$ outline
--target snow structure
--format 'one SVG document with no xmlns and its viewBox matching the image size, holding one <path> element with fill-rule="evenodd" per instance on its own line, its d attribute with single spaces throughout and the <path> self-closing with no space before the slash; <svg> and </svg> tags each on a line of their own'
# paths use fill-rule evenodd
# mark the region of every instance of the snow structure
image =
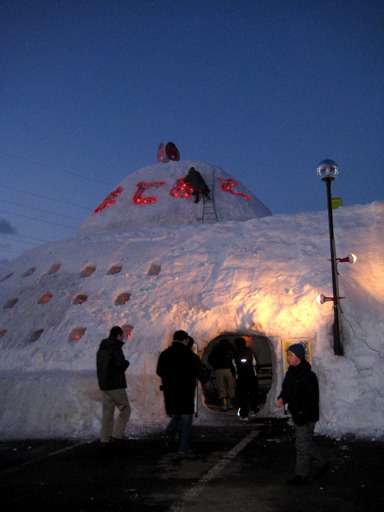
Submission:
<svg viewBox="0 0 384 512">
<path fill-rule="evenodd" d="M 195 338 L 203 361 L 220 336 L 245 336 L 256 352 L 268 349 L 273 379 L 259 416 L 280 416 L 285 413 L 274 406 L 285 373 L 283 348 L 286 343 L 309 339 L 311 363 L 318 376 L 321 390 L 321 415 L 317 432 L 334 436 L 350 433 L 377 438 L 384 435 L 384 271 L 383 202 L 339 208 L 333 212 L 337 255 L 342 258 L 352 251 L 358 255 L 357 265 L 339 264 L 339 281 L 342 306 L 341 322 L 344 357 L 334 355 L 332 338 L 333 310 L 331 301 L 319 306 L 315 299 L 319 292 L 332 297 L 331 270 L 327 211 L 271 216 L 269 210 L 249 191 L 218 167 L 203 162 L 179 161 L 158 164 L 144 168 L 126 177 L 101 205 L 84 220 L 76 237 L 42 245 L 23 254 L 0 270 L 0 379 L 0 430 L 2 439 L 50 437 L 97 438 L 100 430 L 101 400 L 95 373 L 95 355 L 100 341 L 113 325 L 121 325 L 129 336 L 126 340 L 124 351 L 131 364 L 127 372 L 128 388 L 132 411 L 127 434 L 146 432 L 167 423 L 159 379 L 155 372 L 158 355 L 170 344 L 174 330 L 183 329 Z M 210 218 L 203 220 L 204 201 L 194 204 L 192 197 L 174 197 L 169 193 L 192 165 L 199 170 L 211 189 L 212 200 Z M 238 421 L 236 416 L 209 409 L 200 388 L 198 399 L 199 415 L 195 421 L 204 424 L 230 424 Z M 144 203 L 145 197 L 153 197 L 155 201 Z M 218 218 L 212 220 L 212 205 Z"/>
</svg>

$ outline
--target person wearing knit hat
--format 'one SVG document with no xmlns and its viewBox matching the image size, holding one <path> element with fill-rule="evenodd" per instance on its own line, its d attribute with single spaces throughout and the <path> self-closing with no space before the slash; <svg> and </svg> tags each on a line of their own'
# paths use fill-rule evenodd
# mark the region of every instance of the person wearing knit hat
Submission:
<svg viewBox="0 0 384 512">
<path fill-rule="evenodd" d="M 296 343 L 287 348 L 287 358 L 289 366 L 284 379 L 281 392 L 276 403 L 276 407 L 282 407 L 287 404 L 293 420 L 295 428 L 296 465 L 295 476 L 287 482 L 292 485 L 299 486 L 307 482 L 310 478 L 311 462 L 313 462 L 316 470 L 314 476 L 317 479 L 321 478 L 330 468 L 329 464 L 318 446 L 313 439 L 315 425 L 319 418 L 319 390 L 317 376 L 311 369 L 311 365 L 306 361 L 304 344 Z"/>
<path fill-rule="evenodd" d="M 306 360 L 305 350 L 304 345 L 300 343 L 296 343 L 289 346 L 287 350 L 292 352 L 302 361 Z"/>
</svg>

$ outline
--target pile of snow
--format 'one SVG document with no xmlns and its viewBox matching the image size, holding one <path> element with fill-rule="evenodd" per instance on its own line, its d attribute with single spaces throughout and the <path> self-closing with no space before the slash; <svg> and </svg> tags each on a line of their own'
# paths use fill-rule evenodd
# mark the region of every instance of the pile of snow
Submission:
<svg viewBox="0 0 384 512">
<path fill-rule="evenodd" d="M 115 201 L 112 208 L 104 208 L 98 213 L 92 212 L 79 227 L 79 234 L 87 234 L 104 231 L 133 229 L 141 227 L 164 225 L 197 224 L 202 224 L 204 207 L 202 199 L 197 205 L 193 201 L 193 196 L 187 199 L 180 197 L 180 191 L 177 191 L 178 181 L 185 177 L 191 167 L 195 168 L 201 175 L 209 187 L 215 210 L 219 221 L 241 221 L 271 215 L 270 210 L 250 191 L 219 167 L 208 163 L 196 161 L 171 161 L 143 168 L 136 172 L 127 176 L 110 194 L 110 198 Z M 148 197 L 155 197 L 157 201 L 146 205 L 136 205 L 133 200 L 141 182 L 146 190 L 138 196 L 142 200 Z M 230 188 L 230 192 L 222 189 L 226 186 Z M 250 199 L 245 199 L 237 194 L 242 194 Z M 207 208 L 213 206 L 208 203 Z"/>
<path fill-rule="evenodd" d="M 129 429 L 146 431 L 166 422 L 162 396 L 155 371 L 158 354 L 170 344 L 174 330 L 184 329 L 196 339 L 201 354 L 216 337 L 223 333 L 267 337 L 272 354 L 273 380 L 261 416 L 278 416 L 283 413 L 274 407 L 284 374 L 282 342 L 289 339 L 310 339 L 311 362 L 321 384 L 321 417 L 317 431 L 334 436 L 350 432 L 358 436 L 384 436 L 384 290 L 383 241 L 384 203 L 376 202 L 369 205 L 340 208 L 334 211 L 335 234 L 338 256 L 343 257 L 352 251 L 359 257 L 356 265 L 340 264 L 340 292 L 343 297 L 341 317 L 345 357 L 334 356 L 332 345 L 333 310 L 330 301 L 321 306 L 314 300 L 318 294 L 332 295 L 327 212 L 257 217 L 242 222 L 230 221 L 209 224 L 159 223 L 141 227 L 108 231 L 106 224 L 94 232 L 90 221 L 77 237 L 43 245 L 24 254 L 0 270 L 0 305 L 2 312 L 0 323 L 0 429 L 2 438 L 49 437 L 98 437 L 100 429 L 101 400 L 95 373 L 95 356 L 99 343 L 113 325 L 132 326 L 132 332 L 123 349 L 132 366 L 127 370 L 128 390 L 133 412 Z M 198 421 L 213 425 L 230 421 L 224 414 L 212 412 L 201 402 Z M 183 164 L 177 175 L 184 173 L 189 163 L 172 163 L 172 167 Z M 248 201 L 240 196 L 230 196 L 240 203 Z M 118 304 L 122 293 L 128 301 Z M 139 211 L 148 205 L 134 205 Z"/>
</svg>

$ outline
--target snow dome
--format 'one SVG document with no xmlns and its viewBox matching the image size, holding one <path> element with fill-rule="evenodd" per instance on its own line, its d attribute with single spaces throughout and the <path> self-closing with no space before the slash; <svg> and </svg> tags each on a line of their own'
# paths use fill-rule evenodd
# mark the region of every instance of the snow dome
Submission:
<svg viewBox="0 0 384 512">
<path fill-rule="evenodd" d="M 384 436 L 384 294 L 382 286 L 384 280 L 383 251 L 384 203 L 339 208 L 334 212 L 335 236 L 338 255 L 343 256 L 352 251 L 358 256 L 358 264 L 340 266 L 340 293 L 343 298 L 341 320 L 344 357 L 335 356 L 332 347 L 333 310 L 330 302 L 320 305 L 314 300 L 319 293 L 330 294 L 332 288 L 327 211 L 271 216 L 268 208 L 234 178 L 213 165 L 194 161 L 173 161 L 144 168 L 123 180 L 83 222 L 76 237 L 42 245 L 23 254 L 0 271 L 0 430 L 2 438 L 59 437 L 96 438 L 100 432 L 101 402 L 95 371 L 95 356 L 99 344 L 113 325 L 121 325 L 125 336 L 125 354 L 131 364 L 127 372 L 128 392 L 133 412 L 126 433 L 156 428 L 167 422 L 159 380 L 155 372 L 158 356 L 171 342 L 174 331 L 182 328 L 195 339 L 198 352 L 205 363 L 211 350 L 221 338 L 245 337 L 262 364 L 260 377 L 264 396 L 260 416 L 278 416 L 283 413 L 274 406 L 285 372 L 284 348 L 293 341 L 305 343 L 311 363 L 319 378 L 321 393 L 321 414 L 318 431 L 335 435 L 350 432 L 360 435 Z M 211 201 L 200 200 L 196 205 L 191 196 L 178 197 L 180 182 L 192 165 L 199 170 L 212 191 Z M 216 424 L 235 422 L 237 417 L 214 409 L 209 391 L 200 389 L 198 394 L 199 416 L 195 421 Z"/>
<path fill-rule="evenodd" d="M 85 220 L 79 228 L 79 234 L 93 233 L 103 231 L 122 230 L 148 226 L 186 224 L 193 224 L 222 221 L 244 221 L 249 219 L 271 215 L 270 211 L 256 196 L 228 174 L 218 167 L 204 162 L 186 161 L 177 162 L 169 161 L 144 168 L 126 177 Z M 203 197 L 196 205 L 193 200 L 192 191 L 183 181 L 192 166 L 199 172 L 210 189 L 210 202 Z"/>
</svg>

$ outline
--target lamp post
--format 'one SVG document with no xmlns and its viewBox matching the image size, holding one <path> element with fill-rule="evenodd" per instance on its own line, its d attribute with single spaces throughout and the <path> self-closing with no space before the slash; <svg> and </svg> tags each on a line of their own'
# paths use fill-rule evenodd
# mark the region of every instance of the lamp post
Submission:
<svg viewBox="0 0 384 512">
<path fill-rule="evenodd" d="M 329 225 L 330 246 L 332 273 L 333 297 L 334 321 L 333 327 L 334 343 L 334 355 L 343 355 L 343 348 L 341 343 L 339 313 L 339 298 L 338 279 L 337 268 L 336 249 L 334 237 L 332 205 L 331 188 L 331 182 L 335 180 L 339 171 L 338 165 L 332 160 L 326 159 L 319 163 L 316 171 L 321 180 L 326 183 L 327 193 L 327 202 Z"/>
</svg>

